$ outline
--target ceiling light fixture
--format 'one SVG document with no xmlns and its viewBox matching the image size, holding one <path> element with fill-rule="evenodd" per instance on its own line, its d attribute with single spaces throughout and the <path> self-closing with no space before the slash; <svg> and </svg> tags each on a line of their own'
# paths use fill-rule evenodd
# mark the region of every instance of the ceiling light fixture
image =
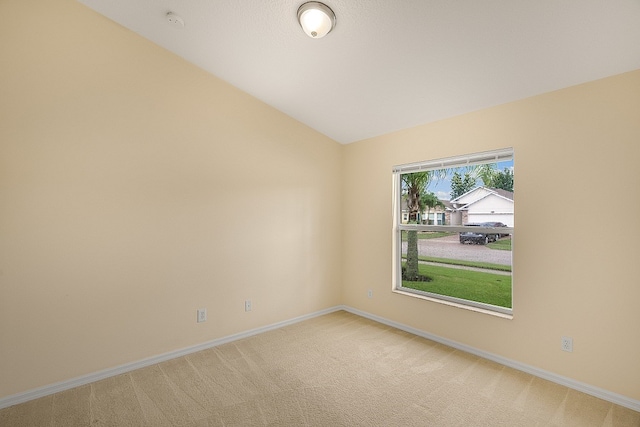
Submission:
<svg viewBox="0 0 640 427">
<path fill-rule="evenodd" d="M 184 28 L 185 24 L 183 19 L 181 17 L 176 14 L 172 12 L 168 12 L 166 15 L 167 22 L 173 26 L 177 28 Z"/>
<path fill-rule="evenodd" d="M 304 31 L 309 37 L 316 38 L 322 38 L 327 34 L 335 27 L 336 17 L 331 8 L 320 2 L 312 1 L 302 4 L 299 8 L 297 13 L 299 22 Z"/>
</svg>

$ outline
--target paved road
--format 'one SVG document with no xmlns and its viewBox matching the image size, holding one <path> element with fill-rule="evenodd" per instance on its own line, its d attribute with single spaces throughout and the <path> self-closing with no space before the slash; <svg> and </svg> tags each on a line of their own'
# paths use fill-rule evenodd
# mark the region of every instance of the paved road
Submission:
<svg viewBox="0 0 640 427">
<path fill-rule="evenodd" d="M 459 244 L 459 235 L 456 235 L 433 239 L 423 239 L 418 241 L 418 246 L 419 254 L 434 257 L 456 259 L 511 265 L 511 251 L 491 249 L 484 245 L 470 244 Z M 403 253 L 406 253 L 406 242 L 403 242 Z"/>
</svg>

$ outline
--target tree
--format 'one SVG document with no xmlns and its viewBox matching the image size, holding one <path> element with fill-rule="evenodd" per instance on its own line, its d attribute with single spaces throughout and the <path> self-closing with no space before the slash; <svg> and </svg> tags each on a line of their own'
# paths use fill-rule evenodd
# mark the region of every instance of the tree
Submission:
<svg viewBox="0 0 640 427">
<path fill-rule="evenodd" d="M 501 189 L 513 192 L 513 177 L 514 179 L 513 171 L 509 169 L 505 169 L 498 172 L 494 175 L 493 180 L 493 188 Z"/>
<path fill-rule="evenodd" d="M 421 205 L 427 208 L 427 222 L 429 217 L 430 211 L 431 209 L 435 209 L 436 207 L 440 207 L 444 208 L 445 206 L 437 197 L 433 192 L 425 192 L 421 198 Z"/>
<path fill-rule="evenodd" d="M 409 223 L 417 223 L 418 219 L 419 213 L 424 210 L 424 205 L 422 205 L 422 197 L 425 192 L 427 187 L 431 181 L 433 175 L 432 171 L 427 171 L 425 172 L 420 172 L 405 174 L 401 176 L 403 191 L 406 197 L 407 208 L 409 212 Z"/>
<path fill-rule="evenodd" d="M 465 173 L 464 178 L 462 178 L 459 172 L 455 171 L 452 177 L 451 182 L 451 198 L 454 199 L 472 190 L 476 185 L 476 179 L 472 177 L 470 173 L 468 172 Z"/>
<path fill-rule="evenodd" d="M 492 188 L 503 189 L 509 191 L 513 191 L 513 171 L 509 169 L 496 170 L 497 166 L 495 163 L 488 163 L 468 168 L 465 174 L 464 182 L 457 171 L 452 178 L 451 189 L 452 187 L 451 197 L 456 198 L 475 187 L 475 180 L 469 175 L 472 173 L 476 177 L 481 179 L 485 187 Z"/>
<path fill-rule="evenodd" d="M 496 169 L 497 165 L 494 163 L 487 163 L 479 165 L 475 170 L 475 175 L 482 180 L 485 187 L 494 187 L 494 178 L 497 172 Z"/>
<path fill-rule="evenodd" d="M 405 174 L 401 175 L 402 186 L 409 213 L 409 223 L 417 223 L 419 213 L 424 210 L 424 206 L 422 202 L 423 195 L 427 188 L 433 177 L 433 171 L 428 171 Z M 405 275 L 404 279 L 414 281 L 419 279 L 418 264 L 418 244 L 417 231 L 410 229 L 407 233 L 407 255 Z"/>
</svg>

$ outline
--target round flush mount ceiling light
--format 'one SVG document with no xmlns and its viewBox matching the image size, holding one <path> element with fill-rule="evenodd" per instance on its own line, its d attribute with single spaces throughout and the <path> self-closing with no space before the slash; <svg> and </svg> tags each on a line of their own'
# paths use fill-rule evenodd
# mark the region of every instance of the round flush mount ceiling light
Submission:
<svg viewBox="0 0 640 427">
<path fill-rule="evenodd" d="M 336 21 L 336 17 L 331 8 L 320 2 L 312 1 L 302 4 L 299 8 L 297 13 L 299 22 L 305 33 L 312 38 L 321 38 L 328 34 L 335 26 Z"/>
</svg>

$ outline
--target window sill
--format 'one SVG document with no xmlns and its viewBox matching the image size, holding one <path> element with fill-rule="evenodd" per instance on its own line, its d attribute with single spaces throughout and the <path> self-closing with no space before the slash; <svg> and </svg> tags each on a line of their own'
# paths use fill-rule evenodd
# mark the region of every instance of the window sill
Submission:
<svg viewBox="0 0 640 427">
<path fill-rule="evenodd" d="M 508 314 L 495 311 L 478 307 L 432 297 L 411 292 L 405 291 L 398 289 L 393 289 L 393 292 L 398 294 L 420 299 L 453 307 L 467 310 L 479 313 L 491 315 L 497 317 L 506 319 L 511 320 L 513 319 L 513 314 Z"/>
</svg>

